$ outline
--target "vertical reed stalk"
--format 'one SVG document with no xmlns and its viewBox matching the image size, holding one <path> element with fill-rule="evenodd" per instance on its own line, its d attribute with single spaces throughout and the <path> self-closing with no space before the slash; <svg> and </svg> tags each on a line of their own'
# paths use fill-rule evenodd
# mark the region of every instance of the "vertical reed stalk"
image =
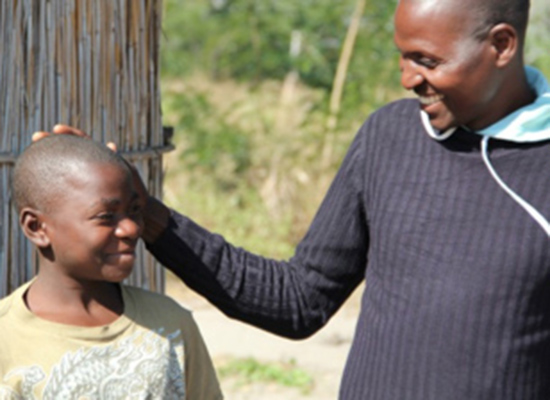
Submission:
<svg viewBox="0 0 550 400">
<path fill-rule="evenodd" d="M 161 22 L 162 0 L 1 0 L 0 5 L 0 186 L 1 193 L 0 226 L 0 297 L 4 296 L 33 276 L 36 271 L 36 253 L 20 233 L 17 216 L 12 207 L 9 178 L 15 157 L 30 143 L 32 132 L 39 130 L 50 130 L 56 122 L 76 126 L 88 132 L 96 141 L 115 141 L 123 153 L 136 164 L 151 192 L 157 196 L 161 196 L 162 174 L 162 154 L 158 151 L 147 151 L 164 145 L 160 106 L 158 54 Z M 128 283 L 160 291 L 164 289 L 164 274 L 141 245 L 135 271 Z"/>
</svg>

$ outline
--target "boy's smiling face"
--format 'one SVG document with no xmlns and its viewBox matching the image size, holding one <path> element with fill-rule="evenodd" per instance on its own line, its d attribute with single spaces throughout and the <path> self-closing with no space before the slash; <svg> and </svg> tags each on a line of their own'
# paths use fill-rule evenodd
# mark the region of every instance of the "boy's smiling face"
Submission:
<svg viewBox="0 0 550 400">
<path fill-rule="evenodd" d="M 128 277 L 132 270 L 135 259 L 135 250 L 143 225 L 138 197 L 133 187 L 130 173 L 121 166 L 107 163 L 80 163 L 64 178 L 66 190 L 56 197 L 54 206 L 43 217 L 43 227 L 49 241 L 51 264 L 63 274 L 75 280 L 119 282 Z"/>
</svg>

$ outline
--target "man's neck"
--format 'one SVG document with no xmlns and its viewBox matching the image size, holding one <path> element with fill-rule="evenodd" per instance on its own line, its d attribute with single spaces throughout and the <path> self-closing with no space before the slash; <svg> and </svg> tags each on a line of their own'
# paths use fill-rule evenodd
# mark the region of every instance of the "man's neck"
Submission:
<svg viewBox="0 0 550 400">
<path fill-rule="evenodd" d="M 525 67 L 522 63 L 517 66 L 512 74 L 506 79 L 508 83 L 505 87 L 505 90 L 501 94 L 503 101 L 507 102 L 503 110 L 506 112 L 505 116 L 521 108 L 534 102 L 536 98 L 536 92 L 529 84 L 525 70 Z"/>
</svg>

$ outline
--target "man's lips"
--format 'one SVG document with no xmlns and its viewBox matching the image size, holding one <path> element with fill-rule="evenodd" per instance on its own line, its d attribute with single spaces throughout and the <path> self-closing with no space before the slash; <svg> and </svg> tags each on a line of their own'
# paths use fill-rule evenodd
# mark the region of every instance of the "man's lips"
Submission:
<svg viewBox="0 0 550 400">
<path fill-rule="evenodd" d="M 443 100 L 444 96 L 440 94 L 436 94 L 434 95 L 419 95 L 418 98 L 420 103 L 424 106 L 429 106 Z"/>
</svg>

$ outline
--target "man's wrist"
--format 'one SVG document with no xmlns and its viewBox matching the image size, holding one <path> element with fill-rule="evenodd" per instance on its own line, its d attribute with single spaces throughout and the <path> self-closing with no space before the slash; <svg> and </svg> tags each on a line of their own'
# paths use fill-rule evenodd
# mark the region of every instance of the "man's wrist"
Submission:
<svg viewBox="0 0 550 400">
<path fill-rule="evenodd" d="M 142 235 L 143 240 L 148 243 L 154 243 L 157 239 L 167 227 L 170 215 L 170 209 L 159 200 L 150 196 L 148 198 L 143 212 L 144 228 Z"/>
</svg>

